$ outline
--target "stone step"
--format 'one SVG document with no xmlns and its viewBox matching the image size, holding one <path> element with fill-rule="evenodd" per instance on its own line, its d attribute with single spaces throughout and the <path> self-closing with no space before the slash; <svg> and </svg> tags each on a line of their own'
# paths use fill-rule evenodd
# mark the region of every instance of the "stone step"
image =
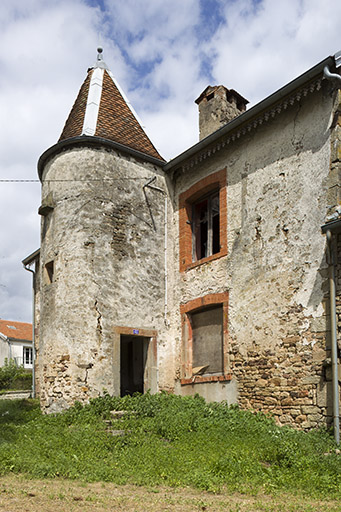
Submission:
<svg viewBox="0 0 341 512">
<path fill-rule="evenodd" d="M 26 399 L 31 397 L 31 391 L 27 390 L 29 391 L 7 391 L 6 393 L 0 394 L 0 399 L 14 400 L 19 399 Z"/>
<path fill-rule="evenodd" d="M 132 415 L 136 414 L 136 411 L 132 411 L 124 410 L 119 411 L 113 410 L 114 411 L 110 411 L 110 413 L 114 420 L 115 419 L 119 419 L 123 418 L 123 417 L 128 415 Z"/>
</svg>

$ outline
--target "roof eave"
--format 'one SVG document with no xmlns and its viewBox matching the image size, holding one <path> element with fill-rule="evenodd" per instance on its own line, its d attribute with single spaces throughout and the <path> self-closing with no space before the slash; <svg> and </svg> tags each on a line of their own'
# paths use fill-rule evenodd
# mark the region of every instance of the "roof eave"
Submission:
<svg viewBox="0 0 341 512">
<path fill-rule="evenodd" d="M 10 342 L 25 343 L 31 343 L 32 345 L 32 339 L 24 338 L 16 338 L 9 336 L 8 335 L 8 339 Z"/>
<path fill-rule="evenodd" d="M 36 260 L 40 253 L 40 248 L 39 248 L 22 260 L 22 264 L 25 266 L 29 265 L 31 263 Z"/>
<path fill-rule="evenodd" d="M 325 234 L 329 231 L 332 233 L 337 234 L 341 233 L 341 220 L 339 217 L 338 219 L 331 221 L 330 221 L 325 224 L 321 226 L 321 230 L 323 234 Z"/>
<path fill-rule="evenodd" d="M 134 149 L 122 144 L 96 136 L 82 135 L 66 139 L 59 142 L 47 149 L 40 157 L 38 163 L 38 174 L 41 181 L 42 179 L 42 174 L 46 162 L 56 154 L 65 150 L 79 145 L 101 147 L 106 147 L 129 154 L 138 159 L 163 167 L 166 162 L 162 159 L 158 159 L 140 151 Z"/>
<path fill-rule="evenodd" d="M 171 171 L 182 163 L 220 138 L 228 134 L 264 111 L 268 109 L 280 100 L 288 96 L 308 82 L 322 74 L 325 66 L 335 66 L 335 56 L 329 56 L 306 72 L 284 86 L 274 93 L 269 96 L 222 127 L 197 143 L 167 163 L 164 167 L 165 172 Z"/>
</svg>

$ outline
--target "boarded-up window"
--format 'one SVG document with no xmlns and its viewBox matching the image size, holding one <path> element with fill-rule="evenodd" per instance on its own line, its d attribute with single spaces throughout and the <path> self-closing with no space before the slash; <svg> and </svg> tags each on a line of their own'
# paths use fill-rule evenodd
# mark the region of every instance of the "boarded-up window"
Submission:
<svg viewBox="0 0 341 512">
<path fill-rule="evenodd" d="M 191 314 L 192 331 L 193 341 L 193 351 L 192 368 L 209 366 L 204 373 L 223 373 L 223 306 L 219 305 L 195 312 Z"/>
</svg>

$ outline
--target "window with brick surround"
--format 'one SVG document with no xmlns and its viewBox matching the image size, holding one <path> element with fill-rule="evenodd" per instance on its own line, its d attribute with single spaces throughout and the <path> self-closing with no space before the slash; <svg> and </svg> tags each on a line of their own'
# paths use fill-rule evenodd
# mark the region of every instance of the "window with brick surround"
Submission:
<svg viewBox="0 0 341 512">
<path fill-rule="evenodd" d="M 209 382 L 230 380 L 228 368 L 228 335 L 227 331 L 228 293 L 224 293 L 210 294 L 191 301 L 181 306 L 182 326 L 182 341 L 183 345 L 182 358 L 182 376 L 181 385 L 192 384 L 195 382 Z"/>
<path fill-rule="evenodd" d="M 191 187 L 179 196 L 179 217 L 180 245 L 179 249 L 180 255 L 180 272 L 208 261 L 218 258 L 227 254 L 227 222 L 226 199 L 226 168 L 204 178 Z"/>
</svg>

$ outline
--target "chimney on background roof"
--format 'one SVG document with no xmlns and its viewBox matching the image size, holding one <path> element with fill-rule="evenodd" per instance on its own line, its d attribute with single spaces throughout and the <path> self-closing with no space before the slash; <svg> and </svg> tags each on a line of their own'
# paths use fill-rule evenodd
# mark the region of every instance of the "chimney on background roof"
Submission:
<svg viewBox="0 0 341 512">
<path fill-rule="evenodd" d="M 208 86 L 195 101 L 199 107 L 199 139 L 201 140 L 209 135 L 245 111 L 248 100 L 242 97 L 239 93 L 232 89 L 228 89 L 222 85 L 216 86 Z"/>
</svg>

